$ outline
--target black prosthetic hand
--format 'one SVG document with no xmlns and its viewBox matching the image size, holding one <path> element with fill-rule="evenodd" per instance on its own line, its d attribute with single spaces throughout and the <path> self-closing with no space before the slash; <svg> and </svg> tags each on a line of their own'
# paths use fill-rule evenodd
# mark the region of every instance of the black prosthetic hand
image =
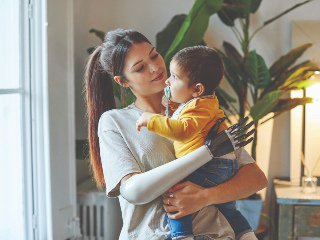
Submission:
<svg viewBox="0 0 320 240">
<path fill-rule="evenodd" d="M 252 121 L 247 124 L 245 123 L 248 121 L 248 117 L 245 118 L 239 121 L 238 123 L 231 126 L 225 130 L 217 134 L 220 124 L 226 119 L 225 117 L 218 120 L 214 127 L 209 131 L 205 145 L 206 144 L 214 157 L 219 157 L 234 151 L 250 143 L 253 139 L 252 135 L 255 131 L 253 128 L 251 131 L 247 132 L 250 127 L 255 123 Z"/>
</svg>

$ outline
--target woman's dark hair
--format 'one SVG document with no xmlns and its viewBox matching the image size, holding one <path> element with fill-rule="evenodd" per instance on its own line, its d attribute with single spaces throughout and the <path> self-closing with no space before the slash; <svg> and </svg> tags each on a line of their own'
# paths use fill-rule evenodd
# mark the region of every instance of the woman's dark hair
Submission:
<svg viewBox="0 0 320 240">
<path fill-rule="evenodd" d="M 123 68 L 126 55 L 132 44 L 145 42 L 150 43 L 150 42 L 145 36 L 138 32 L 133 30 L 116 29 L 107 33 L 102 44 L 96 48 L 94 52 L 90 55 L 86 66 L 85 75 L 85 89 L 87 110 L 88 122 L 88 132 L 90 163 L 94 178 L 98 187 L 101 188 L 106 184 L 104 179 L 100 154 L 99 142 L 97 134 L 98 128 L 98 123 L 101 116 L 104 112 L 115 108 L 115 101 L 113 91 L 113 80 L 114 76 L 121 76 L 124 81 Z"/>
<path fill-rule="evenodd" d="M 190 85 L 198 83 L 202 83 L 204 85 L 205 89 L 204 95 L 209 95 L 213 93 L 220 83 L 222 79 L 224 71 L 224 68 L 222 60 L 217 51 L 211 48 L 204 46 L 194 46 L 192 47 L 188 47 L 181 50 L 174 55 L 172 59 L 182 70 L 186 72 L 188 77 L 190 81 Z"/>
</svg>

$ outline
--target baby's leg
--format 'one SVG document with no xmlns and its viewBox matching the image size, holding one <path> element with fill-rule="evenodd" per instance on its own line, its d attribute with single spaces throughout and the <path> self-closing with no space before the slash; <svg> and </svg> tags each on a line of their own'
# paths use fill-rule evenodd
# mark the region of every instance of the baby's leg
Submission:
<svg viewBox="0 0 320 240">
<path fill-rule="evenodd" d="M 168 222 L 170 230 L 172 240 L 193 239 L 192 226 L 192 214 L 186 216 L 179 219 L 169 219 L 166 213 L 166 218 Z"/>
<path fill-rule="evenodd" d="M 205 175 L 202 186 L 207 188 L 210 187 L 215 186 L 222 183 L 226 181 L 236 174 L 238 170 L 238 162 L 235 158 L 234 160 L 220 158 L 216 158 L 211 161 L 196 171 L 203 171 L 203 175 Z M 241 213 L 241 212 L 236 209 L 236 201 L 216 205 L 220 211 L 225 217 L 228 221 L 235 233 L 236 238 L 239 239 L 243 235 L 249 232 L 253 232 L 248 222 Z"/>
<path fill-rule="evenodd" d="M 187 236 L 190 239 L 193 239 L 192 224 L 192 214 L 186 216 L 179 219 L 170 219 L 166 216 L 170 229 L 172 239 L 188 239 Z M 203 185 L 203 180 L 205 177 L 204 171 L 199 171 L 199 169 L 198 169 L 186 178 L 185 177 L 184 181 L 190 181 L 198 185 Z"/>
</svg>

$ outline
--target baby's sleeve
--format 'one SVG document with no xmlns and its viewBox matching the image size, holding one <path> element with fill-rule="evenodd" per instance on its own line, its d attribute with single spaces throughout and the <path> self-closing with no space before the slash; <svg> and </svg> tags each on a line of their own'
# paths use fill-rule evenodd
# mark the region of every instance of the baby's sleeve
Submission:
<svg viewBox="0 0 320 240">
<path fill-rule="evenodd" d="M 120 192 L 120 182 L 122 178 L 131 173 L 137 172 L 141 172 L 139 165 L 129 149 L 123 138 L 119 132 L 114 129 L 108 127 L 110 119 L 104 116 L 100 119 L 99 123 L 98 132 L 99 139 L 100 153 L 103 170 L 104 177 L 106 185 L 106 193 L 108 197 L 115 197 L 119 196 Z"/>
</svg>

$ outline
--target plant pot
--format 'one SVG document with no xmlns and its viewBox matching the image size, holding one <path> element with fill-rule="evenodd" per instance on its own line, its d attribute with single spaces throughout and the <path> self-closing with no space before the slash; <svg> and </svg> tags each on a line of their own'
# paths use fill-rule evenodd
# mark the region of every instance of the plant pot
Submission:
<svg viewBox="0 0 320 240">
<path fill-rule="evenodd" d="M 237 205 L 236 203 L 237 208 L 243 215 L 247 220 L 254 231 L 258 228 L 260 217 L 261 212 L 263 203 L 260 195 L 255 194 L 254 197 L 253 197 L 246 199 L 237 200 Z"/>
</svg>

